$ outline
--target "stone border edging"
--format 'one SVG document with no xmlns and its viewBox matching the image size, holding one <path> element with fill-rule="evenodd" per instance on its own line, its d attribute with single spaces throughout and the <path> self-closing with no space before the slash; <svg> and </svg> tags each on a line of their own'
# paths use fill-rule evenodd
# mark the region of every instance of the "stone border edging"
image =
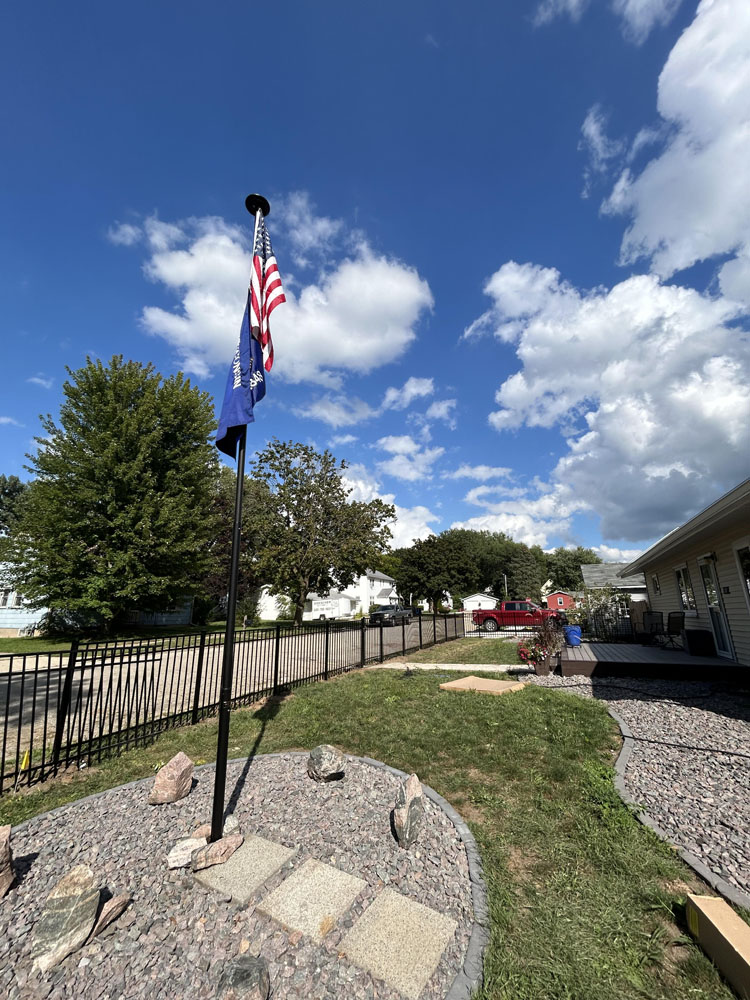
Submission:
<svg viewBox="0 0 750 1000">
<path fill-rule="evenodd" d="M 626 769 L 634 748 L 636 739 L 625 720 L 613 709 L 608 707 L 608 713 L 618 725 L 623 740 L 623 744 L 615 764 L 615 774 L 614 785 L 624 804 L 630 808 L 641 823 L 653 831 L 659 838 L 672 846 L 680 858 L 717 892 L 731 903 L 750 910 L 750 896 L 713 872 L 704 862 L 691 852 L 677 845 L 630 794 L 626 787 L 624 778 Z"/>
<path fill-rule="evenodd" d="M 438 793 L 429 786 L 422 784 L 425 796 L 444 811 L 455 828 L 466 850 L 469 871 L 474 919 L 462 969 L 456 974 L 444 1000 L 470 1000 L 472 993 L 483 985 L 483 972 L 484 954 L 490 938 L 489 929 L 489 911 L 480 853 L 474 837 L 465 822 L 454 808 Z M 38 820 L 44 819 L 55 813 L 68 810 L 88 801 L 94 800 L 112 792 L 153 781 L 153 777 L 148 776 L 89 795 L 34 816 L 12 828 L 19 830 Z M 399 778 L 408 778 L 407 773 L 372 758 L 345 754 L 348 759 L 360 761 L 379 769 L 387 771 Z M 298 757 L 307 758 L 309 751 L 282 751 L 265 754 L 256 754 L 258 758 Z M 215 767 L 214 761 L 194 767 L 195 772 Z M 228 764 L 247 762 L 248 757 L 229 759 Z"/>
</svg>

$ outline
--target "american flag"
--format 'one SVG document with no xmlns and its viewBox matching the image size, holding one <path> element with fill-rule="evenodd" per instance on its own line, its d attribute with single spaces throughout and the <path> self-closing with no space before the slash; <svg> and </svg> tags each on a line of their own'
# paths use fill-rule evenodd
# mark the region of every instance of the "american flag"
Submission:
<svg viewBox="0 0 750 1000">
<path fill-rule="evenodd" d="M 258 222 L 253 255 L 253 265 L 250 285 L 248 293 L 249 299 L 250 326 L 252 334 L 261 345 L 265 370 L 271 371 L 274 355 L 269 324 L 270 315 L 279 304 L 286 301 L 276 260 L 262 216 Z"/>
</svg>

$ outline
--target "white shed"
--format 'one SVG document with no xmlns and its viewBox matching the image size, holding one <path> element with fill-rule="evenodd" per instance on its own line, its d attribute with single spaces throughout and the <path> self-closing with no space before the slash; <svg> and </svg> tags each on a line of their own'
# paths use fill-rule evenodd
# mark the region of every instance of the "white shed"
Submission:
<svg viewBox="0 0 750 1000">
<path fill-rule="evenodd" d="M 497 608 L 498 599 L 487 593 L 477 593 L 463 599 L 462 605 L 463 611 L 469 611 L 491 609 Z"/>
</svg>

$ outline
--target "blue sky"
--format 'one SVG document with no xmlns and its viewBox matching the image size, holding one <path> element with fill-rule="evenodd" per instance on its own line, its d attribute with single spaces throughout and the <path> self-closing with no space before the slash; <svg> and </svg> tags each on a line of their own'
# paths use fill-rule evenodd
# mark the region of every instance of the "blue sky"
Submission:
<svg viewBox="0 0 750 1000">
<path fill-rule="evenodd" d="M 182 369 L 220 401 L 241 318 L 248 275 L 250 224 L 243 197 L 255 189 L 271 199 L 269 228 L 289 300 L 272 317 L 276 362 L 248 444 L 260 448 L 273 435 L 312 442 L 347 460 L 355 497 L 384 496 L 397 505 L 396 543 L 458 524 L 503 531 L 529 544 L 592 544 L 607 558 L 627 557 L 746 477 L 750 463 L 750 188 L 750 4 L 733 0 L 550 0 L 501 4 L 292 2 L 265 8 L 247 3 L 135 2 L 123 7 L 94 3 L 5 5 L 0 33 L 2 100 L 0 273 L 4 361 L 0 375 L 0 472 L 21 474 L 41 413 L 57 413 L 66 368 L 119 352 L 167 373 Z"/>
</svg>

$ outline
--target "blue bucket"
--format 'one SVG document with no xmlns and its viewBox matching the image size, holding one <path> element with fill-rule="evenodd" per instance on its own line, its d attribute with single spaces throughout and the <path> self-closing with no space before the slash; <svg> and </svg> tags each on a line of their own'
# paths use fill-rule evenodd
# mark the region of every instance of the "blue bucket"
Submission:
<svg viewBox="0 0 750 1000">
<path fill-rule="evenodd" d="M 581 625 L 571 625 L 569 626 L 564 626 L 563 630 L 565 637 L 566 644 L 569 646 L 581 646 Z"/>
</svg>

